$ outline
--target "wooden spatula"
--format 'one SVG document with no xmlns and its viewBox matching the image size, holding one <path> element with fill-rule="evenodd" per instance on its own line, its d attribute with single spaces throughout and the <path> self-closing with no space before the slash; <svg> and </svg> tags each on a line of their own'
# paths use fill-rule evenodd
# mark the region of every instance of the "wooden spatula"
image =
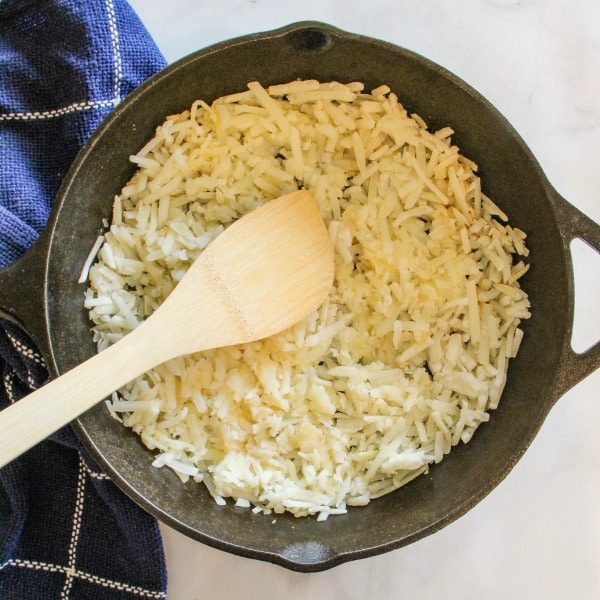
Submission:
<svg viewBox="0 0 600 600">
<path fill-rule="evenodd" d="M 333 252 L 325 225 L 310 192 L 298 191 L 271 201 L 233 223 L 207 247 L 167 299 L 154 314 L 120 341 L 11 406 L 0 412 L 0 466 L 4 465 L 145 371 L 173 357 L 203 350 L 253 341 L 267 337 L 285 329 L 305 317 L 322 303 L 330 290 L 333 279 Z"/>
</svg>

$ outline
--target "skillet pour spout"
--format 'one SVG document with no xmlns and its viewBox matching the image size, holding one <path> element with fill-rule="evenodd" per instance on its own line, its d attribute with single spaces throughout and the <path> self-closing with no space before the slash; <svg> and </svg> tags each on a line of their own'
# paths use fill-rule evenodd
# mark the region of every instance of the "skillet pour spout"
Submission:
<svg viewBox="0 0 600 600">
<path fill-rule="evenodd" d="M 82 301 L 85 286 L 77 282 L 83 264 L 102 227 L 102 220 L 111 218 L 112 200 L 134 172 L 128 157 L 141 149 L 167 115 L 183 111 L 199 98 L 208 103 L 221 96 L 243 90 L 254 79 L 266 86 L 299 78 L 364 82 L 367 91 L 387 84 L 409 111 L 418 113 L 433 131 L 449 126 L 455 131 L 453 142 L 478 165 L 484 191 L 508 214 L 511 224 L 527 233 L 530 267 L 521 284 L 530 297 L 532 317 L 523 326 L 525 334 L 518 356 L 512 361 L 500 405 L 467 445 L 456 446 L 442 462 L 397 491 L 323 522 L 289 515 L 264 516 L 231 505 L 218 506 L 202 486 L 182 485 L 173 471 L 151 468 L 152 456 L 133 433 L 111 418 L 103 405 L 92 409 L 74 422 L 75 429 L 95 459 L 125 493 L 158 519 L 196 540 L 239 555 L 269 561 L 297 571 L 320 571 L 344 562 L 378 554 L 407 545 L 442 528 L 464 514 L 502 481 L 527 449 L 554 403 L 569 389 L 600 366 L 600 343 L 580 355 L 571 350 L 574 306 L 573 268 L 569 245 L 579 237 L 600 253 L 600 226 L 562 198 L 549 183 L 527 145 L 498 110 L 470 86 L 435 63 L 398 46 L 315 22 L 300 22 L 269 32 L 249 35 L 205 48 L 169 66 L 135 91 L 111 113 L 79 155 L 62 186 L 48 228 L 36 249 L 38 268 L 30 259 L 0 274 L 0 307 L 26 325 L 41 346 L 53 376 L 64 372 L 96 353 Z M 14 304 L 16 298 L 35 294 L 35 311 Z M 25 268 L 35 271 L 35 278 L 22 279 L 16 275 Z M 19 294 L 6 289 L 18 285 Z"/>
</svg>

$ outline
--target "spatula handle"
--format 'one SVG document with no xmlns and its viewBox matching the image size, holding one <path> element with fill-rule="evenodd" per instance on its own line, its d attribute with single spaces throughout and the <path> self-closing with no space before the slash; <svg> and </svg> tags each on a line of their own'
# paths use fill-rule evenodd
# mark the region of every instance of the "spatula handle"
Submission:
<svg viewBox="0 0 600 600">
<path fill-rule="evenodd" d="M 161 361 L 141 339 L 145 334 L 141 326 L 117 343 L 0 412 L 0 468 L 71 421 L 138 375 Z M 141 353 L 139 348 L 145 348 Z"/>
</svg>

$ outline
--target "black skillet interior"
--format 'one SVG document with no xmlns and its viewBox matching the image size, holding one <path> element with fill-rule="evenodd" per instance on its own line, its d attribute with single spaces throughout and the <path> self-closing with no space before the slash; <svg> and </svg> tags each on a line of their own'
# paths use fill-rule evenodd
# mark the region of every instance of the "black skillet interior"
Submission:
<svg viewBox="0 0 600 600">
<path fill-rule="evenodd" d="M 533 318 L 525 325 L 526 336 L 518 358 L 513 362 L 501 406 L 467 446 L 458 446 L 442 463 L 397 492 L 322 523 L 288 516 L 263 516 L 232 506 L 218 507 L 201 485 L 182 485 L 170 470 L 151 468 L 151 454 L 141 445 L 136 436 L 111 419 L 102 404 L 80 418 L 75 427 L 98 461 L 128 495 L 160 519 L 193 538 L 234 553 L 275 562 L 299 571 L 315 571 L 405 545 L 446 525 L 479 501 L 505 476 L 534 437 L 554 399 L 553 382 L 570 321 L 569 270 L 549 197 L 550 187 L 524 143 L 498 111 L 463 82 L 431 62 L 390 44 L 346 33 L 319 23 L 300 23 L 269 33 L 249 36 L 214 46 L 177 62 L 132 94 L 105 122 L 77 160 L 64 185 L 53 224 L 46 295 L 49 333 L 54 371 L 63 372 L 95 353 L 88 318 L 82 306 L 84 286 L 76 284 L 83 263 L 102 226 L 102 218 L 110 218 L 112 199 L 134 171 L 127 157 L 143 146 L 166 115 L 183 110 L 199 97 L 208 102 L 219 96 L 244 89 L 254 78 L 266 85 L 301 78 L 365 82 L 367 91 L 381 84 L 388 84 L 408 109 L 422 116 L 433 130 L 449 125 L 455 129 L 454 141 L 480 168 L 484 189 L 510 216 L 511 223 L 528 232 L 532 266 L 524 282 L 533 304 Z"/>
</svg>

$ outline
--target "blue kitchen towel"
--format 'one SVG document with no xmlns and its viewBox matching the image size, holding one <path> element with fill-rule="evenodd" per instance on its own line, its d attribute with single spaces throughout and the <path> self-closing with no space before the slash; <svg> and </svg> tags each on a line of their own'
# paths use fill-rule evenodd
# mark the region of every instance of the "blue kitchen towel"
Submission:
<svg viewBox="0 0 600 600">
<path fill-rule="evenodd" d="M 18 258 L 32 244 L 45 224 L 62 179 L 80 147 L 114 106 L 139 84 L 166 64 L 144 27 L 125 0 L 0 0 L 0 269 Z M 83 450 L 69 426 L 0 470 L 0 600 L 95 599 L 166 598 L 166 571 L 161 538 L 156 521 L 125 497 Z M 48 375 L 41 355 L 25 333 L 8 321 L 0 320 L 0 407 L 4 408 L 44 383 Z"/>
</svg>

